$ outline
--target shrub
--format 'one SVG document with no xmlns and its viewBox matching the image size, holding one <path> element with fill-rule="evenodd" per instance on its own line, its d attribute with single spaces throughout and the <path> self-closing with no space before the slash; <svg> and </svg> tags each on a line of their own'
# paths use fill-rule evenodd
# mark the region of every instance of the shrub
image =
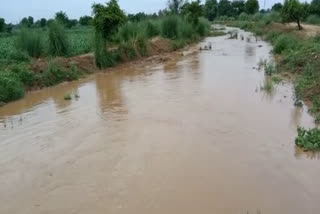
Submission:
<svg viewBox="0 0 320 214">
<path fill-rule="evenodd" d="M 296 139 L 296 145 L 303 148 L 307 150 L 316 150 L 320 149 L 320 129 L 315 128 L 308 130 L 307 130 L 303 128 L 298 128 L 298 136 Z"/>
<path fill-rule="evenodd" d="M 26 51 L 22 51 L 14 50 L 10 52 L 9 55 L 9 59 L 14 60 L 20 62 L 28 62 L 30 61 L 30 57 L 28 53 Z"/>
<path fill-rule="evenodd" d="M 274 46 L 274 53 L 279 54 L 280 54 L 285 51 L 289 49 L 294 49 L 296 47 L 297 41 L 292 37 L 284 35 L 280 35 L 276 40 Z"/>
<path fill-rule="evenodd" d="M 0 72 L 0 102 L 5 103 L 19 99 L 23 97 L 25 92 L 24 89 L 22 82 L 20 82 L 17 77 L 9 72 Z"/>
<path fill-rule="evenodd" d="M 43 82 L 45 86 L 52 86 L 62 82 L 66 79 L 66 74 L 61 67 L 61 66 L 57 65 L 59 64 L 53 60 L 50 60 L 48 66 L 47 70 L 43 73 L 42 78 Z"/>
<path fill-rule="evenodd" d="M 311 15 L 307 17 L 306 22 L 310 24 L 319 25 L 320 23 L 320 16 L 318 15 Z"/>
<path fill-rule="evenodd" d="M 192 24 L 189 23 L 184 21 L 181 21 L 179 28 L 180 33 L 182 38 L 187 39 L 191 39 L 193 36 L 195 31 L 192 25 Z"/>
<path fill-rule="evenodd" d="M 203 18 L 199 18 L 199 21 L 197 27 L 197 32 L 200 36 L 204 36 L 208 35 L 209 31 L 210 33 L 210 28 L 211 24 L 210 23 L 207 19 Z"/>
<path fill-rule="evenodd" d="M 244 12 L 242 12 L 239 16 L 239 20 L 242 21 L 248 21 L 250 17 L 249 16 L 249 15 Z"/>
<path fill-rule="evenodd" d="M 17 38 L 15 42 L 17 50 L 21 51 L 26 52 L 30 55 L 29 56 L 37 58 L 41 56 L 43 53 L 43 48 L 41 36 L 41 33 L 34 30 L 26 29 L 22 29 L 18 35 L 17 34 Z"/>
<path fill-rule="evenodd" d="M 68 54 L 68 51 L 69 47 L 67 35 L 65 32 L 64 27 L 60 24 L 56 22 L 52 22 L 49 26 L 49 33 L 48 37 L 49 49 L 49 54 L 53 56 L 64 56 Z"/>
<path fill-rule="evenodd" d="M 158 24 L 156 22 L 152 21 L 151 22 L 150 20 L 146 22 L 146 33 L 148 38 L 151 38 L 156 36 L 160 34 L 160 28 Z"/>
<path fill-rule="evenodd" d="M 265 68 L 265 74 L 269 76 L 270 76 L 276 73 L 276 68 L 274 64 L 275 63 L 270 62 L 268 63 L 266 63 Z"/>
<path fill-rule="evenodd" d="M 35 78 L 35 73 L 27 69 L 26 65 L 22 64 L 17 64 L 19 65 L 14 65 L 11 67 L 10 68 L 10 72 L 12 72 L 25 86 L 29 87 L 33 85 Z"/>
<path fill-rule="evenodd" d="M 161 32 L 163 37 L 171 39 L 175 39 L 179 37 L 179 17 L 174 15 L 170 15 L 172 16 L 167 16 L 163 18 L 161 25 Z"/>
</svg>

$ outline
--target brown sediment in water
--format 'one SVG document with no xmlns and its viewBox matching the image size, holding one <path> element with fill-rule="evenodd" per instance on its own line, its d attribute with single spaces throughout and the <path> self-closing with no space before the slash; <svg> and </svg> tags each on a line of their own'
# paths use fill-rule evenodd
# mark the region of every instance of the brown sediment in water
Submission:
<svg viewBox="0 0 320 214">
<path fill-rule="evenodd" d="M 51 214 L 59 213 L 96 214 L 185 213 L 222 213 L 227 214 L 257 212 L 272 214 L 284 213 L 293 214 L 314 214 L 320 209 L 319 201 L 320 169 L 318 153 L 305 153 L 294 145 L 297 126 L 314 127 L 313 118 L 303 109 L 294 107 L 292 85 L 288 83 L 278 85 L 271 94 L 259 89 L 265 78 L 263 73 L 253 69 L 261 58 L 269 58 L 270 46 L 264 42 L 248 42 L 240 40 L 229 40 L 225 37 L 206 38 L 205 43 L 212 42 L 213 51 L 177 53 L 167 58 L 152 58 L 120 65 L 105 72 L 92 75 L 85 79 L 29 93 L 24 99 L 0 108 L 0 213 Z M 68 93 L 81 95 L 77 100 L 65 101 L 63 96 Z M 246 37 L 248 33 L 242 32 Z"/>
</svg>

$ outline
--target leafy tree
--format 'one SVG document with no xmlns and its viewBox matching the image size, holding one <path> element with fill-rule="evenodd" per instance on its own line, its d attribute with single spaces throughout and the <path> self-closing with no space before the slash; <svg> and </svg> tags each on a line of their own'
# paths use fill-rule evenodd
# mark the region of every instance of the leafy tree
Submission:
<svg viewBox="0 0 320 214">
<path fill-rule="evenodd" d="M 5 23 L 5 19 L 1 18 L 0 19 L 0 32 L 4 32 L 5 30 L 6 24 Z"/>
<path fill-rule="evenodd" d="M 199 0 L 188 3 L 190 2 L 188 2 L 184 4 L 181 10 L 182 14 L 184 14 L 190 22 L 194 24 L 194 25 L 198 24 L 199 18 L 200 17 L 202 16 L 204 11 L 203 10 L 203 5 L 201 5 L 201 1 Z"/>
<path fill-rule="evenodd" d="M 78 20 L 76 19 L 72 19 L 70 20 L 69 20 L 66 27 L 69 28 L 71 28 L 77 25 L 78 24 Z"/>
<path fill-rule="evenodd" d="M 176 14 L 180 13 L 181 9 L 184 4 L 184 0 L 168 0 L 168 7 L 170 11 L 171 12 Z"/>
<path fill-rule="evenodd" d="M 26 17 L 21 20 L 20 25 L 23 25 L 21 26 L 29 28 L 34 24 L 33 21 L 34 23 L 33 17 L 29 16 L 28 18 Z"/>
<path fill-rule="evenodd" d="M 247 2 L 245 4 L 245 10 L 247 14 L 254 14 L 258 12 L 259 10 L 259 2 L 256 0 L 247 0 Z"/>
<path fill-rule="evenodd" d="M 318 15 L 320 15 L 320 0 L 312 0 L 311 4 L 310 5 L 310 13 Z"/>
<path fill-rule="evenodd" d="M 29 27 L 31 27 L 34 23 L 34 18 L 30 16 L 28 18 Z"/>
<path fill-rule="evenodd" d="M 48 21 L 44 18 L 41 18 L 40 21 L 40 27 L 43 28 L 46 26 L 47 22 Z"/>
<path fill-rule="evenodd" d="M 61 24 L 65 26 L 67 26 L 69 23 L 69 19 L 66 13 L 62 11 L 58 12 L 55 14 L 55 20 Z"/>
<path fill-rule="evenodd" d="M 280 3 L 276 3 L 272 6 L 271 10 L 277 12 L 281 12 L 281 11 L 283 7 L 284 6 Z"/>
<path fill-rule="evenodd" d="M 92 20 L 92 17 L 90 16 L 83 16 L 81 17 L 80 17 L 79 21 L 80 25 L 85 26 L 91 25 L 90 24 Z"/>
<path fill-rule="evenodd" d="M 294 21 L 297 23 L 299 31 L 300 30 L 302 29 L 300 22 L 304 14 L 304 11 L 301 3 L 297 0 L 285 0 L 281 13 L 282 21 L 285 23 Z"/>
<path fill-rule="evenodd" d="M 233 14 L 233 9 L 230 1 L 228 0 L 220 0 L 218 6 L 218 15 L 221 16 L 232 16 Z"/>
<path fill-rule="evenodd" d="M 93 16 L 94 14 L 93 22 L 96 32 L 101 33 L 103 38 L 106 39 L 110 39 L 111 36 L 117 31 L 119 27 L 125 23 L 127 18 L 123 10 L 121 10 L 117 0 L 110 0 L 107 4 L 106 6 L 105 6 L 101 4 L 93 4 L 92 9 L 93 7 Z"/>
<path fill-rule="evenodd" d="M 139 22 L 148 18 L 148 15 L 142 12 L 140 12 L 136 14 L 129 14 L 128 16 L 128 20 L 132 22 Z"/>
<path fill-rule="evenodd" d="M 210 21 L 213 21 L 216 17 L 218 14 L 218 5 L 217 0 L 206 0 L 205 7 L 205 14 L 206 18 Z"/>
<path fill-rule="evenodd" d="M 8 33 L 12 33 L 13 27 L 13 25 L 11 24 L 7 24 L 6 27 L 6 32 Z"/>
<path fill-rule="evenodd" d="M 244 0 L 236 0 L 232 2 L 231 5 L 233 9 L 233 12 L 234 16 L 238 16 L 243 12 L 245 12 L 245 4 Z"/>
</svg>

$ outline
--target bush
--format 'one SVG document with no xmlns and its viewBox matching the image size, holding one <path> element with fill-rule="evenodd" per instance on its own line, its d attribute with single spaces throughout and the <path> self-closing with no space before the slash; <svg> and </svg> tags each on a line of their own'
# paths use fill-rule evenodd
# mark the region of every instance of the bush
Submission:
<svg viewBox="0 0 320 214">
<path fill-rule="evenodd" d="M 298 136 L 296 139 L 296 145 L 303 148 L 307 150 L 316 150 L 320 149 L 320 129 L 315 128 L 313 129 L 307 130 L 303 128 L 298 128 Z"/>
<path fill-rule="evenodd" d="M 193 36 L 195 32 L 194 28 L 191 23 L 189 23 L 185 21 L 181 21 L 180 25 L 179 26 L 179 30 L 182 38 L 187 39 L 191 39 Z"/>
<path fill-rule="evenodd" d="M 19 65 L 14 65 L 11 67 L 10 68 L 10 72 L 18 78 L 25 86 L 30 87 L 33 85 L 35 78 L 35 73 L 27 69 L 26 65 L 22 64 L 17 64 Z"/>
<path fill-rule="evenodd" d="M 19 99 L 23 97 L 25 92 L 24 89 L 22 82 L 20 82 L 17 77 L 9 72 L 0 72 L 0 102 L 5 103 Z"/>
<path fill-rule="evenodd" d="M 48 37 L 49 49 L 49 54 L 53 56 L 67 56 L 69 47 L 67 35 L 65 32 L 64 27 L 60 24 L 56 22 L 52 22 L 49 26 L 49 33 Z"/>
<path fill-rule="evenodd" d="M 149 21 L 146 22 L 146 33 L 148 38 L 152 38 L 160 34 L 160 28 L 158 24 L 158 23 L 149 20 Z"/>
<path fill-rule="evenodd" d="M 26 29 L 22 29 L 18 35 L 16 40 L 15 43 L 17 50 L 21 51 L 26 52 L 30 55 L 29 56 L 37 58 L 41 56 L 43 53 L 43 48 L 41 36 L 41 33 L 34 30 Z"/>
<path fill-rule="evenodd" d="M 172 16 L 167 16 L 163 18 L 161 25 L 161 33 L 163 37 L 171 39 L 177 39 L 179 36 L 179 18 L 178 16 L 170 15 Z"/>
<path fill-rule="evenodd" d="M 9 53 L 9 58 L 10 60 L 14 60 L 20 62 L 28 62 L 30 61 L 30 57 L 28 53 L 26 51 L 22 51 L 14 50 L 13 51 Z"/>
<path fill-rule="evenodd" d="M 204 36 L 208 35 L 209 31 L 210 33 L 210 28 L 211 24 L 210 23 L 207 19 L 203 18 L 199 18 L 199 20 L 197 28 L 197 33 L 201 36 L 203 37 Z"/>
<path fill-rule="evenodd" d="M 242 12 L 239 16 L 238 20 L 239 19 L 241 21 L 248 21 L 250 17 L 249 16 L 249 15 L 244 12 Z"/>
<path fill-rule="evenodd" d="M 311 15 L 307 17 L 306 22 L 310 24 L 319 25 L 320 23 L 320 16 L 318 15 Z"/>
<path fill-rule="evenodd" d="M 274 47 L 274 53 L 279 54 L 280 54 L 285 51 L 290 49 L 291 50 L 295 48 L 297 43 L 296 39 L 295 39 L 292 37 L 284 35 L 280 35 L 275 42 Z"/>
</svg>

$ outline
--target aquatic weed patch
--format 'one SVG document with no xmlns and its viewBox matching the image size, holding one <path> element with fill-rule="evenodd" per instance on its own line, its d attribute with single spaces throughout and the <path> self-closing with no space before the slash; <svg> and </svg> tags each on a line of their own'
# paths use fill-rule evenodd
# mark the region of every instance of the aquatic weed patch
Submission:
<svg viewBox="0 0 320 214">
<path fill-rule="evenodd" d="M 310 151 L 319 150 L 320 148 L 320 129 L 316 128 L 310 129 L 308 130 L 300 127 L 299 129 L 298 127 L 298 136 L 296 139 L 296 145 L 307 150 L 312 150 Z"/>
</svg>

